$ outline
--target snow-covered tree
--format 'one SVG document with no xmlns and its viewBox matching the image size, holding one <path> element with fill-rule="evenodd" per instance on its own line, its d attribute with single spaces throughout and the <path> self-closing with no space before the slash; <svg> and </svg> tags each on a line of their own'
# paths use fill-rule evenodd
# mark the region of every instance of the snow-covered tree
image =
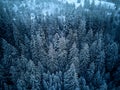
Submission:
<svg viewBox="0 0 120 90">
<path fill-rule="evenodd" d="M 91 90 L 88 88 L 90 87 L 86 85 L 86 81 L 84 77 L 81 76 L 79 79 L 79 82 L 80 90 Z"/>
<path fill-rule="evenodd" d="M 86 41 L 87 41 L 89 45 L 91 45 L 94 39 L 93 38 L 93 30 L 91 28 L 86 35 Z"/>
<path fill-rule="evenodd" d="M 15 43 L 18 47 L 19 46 L 21 41 L 20 42 L 21 35 L 16 25 L 13 23 L 13 30 L 14 28 L 13 33 L 15 41 Z"/>
<path fill-rule="evenodd" d="M 28 63 L 28 59 L 24 57 L 26 56 L 22 55 L 18 58 L 17 59 L 14 64 L 14 67 L 18 70 L 16 71 L 21 71 L 18 73 L 25 72 L 27 68 L 26 64 Z"/>
<path fill-rule="evenodd" d="M 97 56 L 96 60 L 95 61 L 96 69 L 102 71 L 104 71 L 105 65 L 105 54 L 104 49 L 102 52 L 101 50 Z"/>
<path fill-rule="evenodd" d="M 61 85 L 61 77 L 60 72 L 59 72 L 55 74 L 50 74 L 49 72 L 47 73 L 43 73 L 43 86 L 45 90 L 62 90 Z"/>
<path fill-rule="evenodd" d="M 18 75 L 17 70 L 17 68 L 15 66 L 11 66 L 10 69 L 11 79 L 14 83 L 15 82 L 17 81 L 19 73 Z"/>
<path fill-rule="evenodd" d="M 89 66 L 89 67 L 86 72 L 85 75 L 86 80 L 87 82 L 91 82 L 91 81 L 94 76 L 95 70 L 95 65 L 93 61 Z"/>
<path fill-rule="evenodd" d="M 31 36 L 32 40 L 31 38 L 31 46 L 30 44 L 31 47 L 32 59 L 34 59 L 35 64 L 39 63 L 38 62 L 38 61 L 42 61 L 41 62 L 46 68 L 46 63 L 45 62 L 47 61 L 47 57 L 44 45 L 43 46 L 43 42 L 42 37 L 41 37 L 39 32 L 36 34 Z"/>
<path fill-rule="evenodd" d="M 49 63 L 47 65 L 49 70 L 51 70 L 49 71 L 53 73 L 56 72 L 58 70 L 58 66 L 57 55 L 55 54 L 57 54 L 54 48 L 53 49 L 53 45 L 54 44 L 50 43 L 48 54 L 48 59 L 47 63 Z"/>
<path fill-rule="evenodd" d="M 90 6 L 90 0 L 85 0 L 84 3 L 85 3 L 84 7 L 87 8 L 91 7 Z"/>
<path fill-rule="evenodd" d="M 120 71 L 120 66 L 118 66 L 117 69 L 113 75 L 114 79 L 116 82 L 117 83 L 120 79 L 120 73 L 119 75 Z"/>
<path fill-rule="evenodd" d="M 58 55 L 57 58 L 59 65 L 59 70 L 61 71 L 65 70 L 65 69 L 67 62 L 67 54 L 66 47 L 67 49 L 66 45 L 67 39 L 66 41 L 65 37 L 62 36 L 59 40 L 59 44 L 58 45 L 59 49 L 57 55 Z M 63 67 L 64 67 L 64 68 L 63 69 Z"/>
<path fill-rule="evenodd" d="M 86 29 L 86 21 L 84 17 L 81 21 L 80 19 L 80 24 L 78 30 L 79 28 L 78 33 L 78 39 L 79 43 L 84 42 L 85 41 Z M 80 46 L 80 45 L 79 44 L 79 46 Z"/>
<path fill-rule="evenodd" d="M 76 90 L 74 89 L 79 88 L 79 85 L 78 78 L 74 64 L 72 63 L 69 70 L 64 73 L 64 89 L 67 90 Z"/>
<path fill-rule="evenodd" d="M 113 43 L 109 43 L 106 47 L 106 69 L 109 71 L 111 71 L 114 67 L 117 61 L 118 57 L 118 46 L 116 42 L 111 42 Z"/>
<path fill-rule="evenodd" d="M 96 87 L 100 87 L 98 86 L 102 85 L 102 78 L 100 74 L 100 71 L 97 71 L 95 74 L 93 82 L 93 85 Z"/>
<path fill-rule="evenodd" d="M 20 90 L 26 90 L 26 88 L 25 81 L 20 79 L 18 79 L 17 82 L 17 89 Z"/>
<path fill-rule="evenodd" d="M 83 47 L 80 52 L 80 67 L 79 65 L 80 71 L 79 69 L 80 73 L 80 74 L 84 74 L 83 73 L 87 68 L 90 62 L 90 56 L 89 51 L 89 47 L 87 43 L 85 43 L 84 42 Z"/>
<path fill-rule="evenodd" d="M 100 70 L 100 71 L 104 69 L 105 65 L 105 52 L 104 47 L 103 34 L 102 33 L 98 34 L 97 32 L 96 36 L 95 36 L 97 40 L 95 40 L 92 44 L 90 48 L 90 51 L 91 59 L 94 60 L 95 64 L 96 70 Z"/>
<path fill-rule="evenodd" d="M 119 0 L 113 2 L 113 0 L 101 0 L 97 1 L 93 0 L 49 0 L 0 0 L 0 62 L 0 90 L 62 90 L 110 90 L 119 90 L 120 75 L 120 56 L 119 58 L 120 50 L 119 46 L 120 38 L 119 31 L 120 25 L 120 15 Z"/>
<path fill-rule="evenodd" d="M 68 58 L 68 60 L 69 58 L 68 63 L 71 63 L 69 65 L 72 63 L 74 63 L 77 74 L 79 71 L 79 51 L 77 47 L 76 48 L 76 43 L 74 42 L 71 49 L 70 50 Z"/>
<path fill-rule="evenodd" d="M 22 77 L 24 77 L 24 79 L 26 82 L 25 81 L 26 84 L 26 88 L 34 90 L 40 90 L 41 86 L 40 88 L 41 82 L 41 73 L 39 71 L 36 67 L 33 61 L 31 60 L 29 60 L 29 61 L 26 66 L 27 66 L 27 69 L 25 73 Z"/>
<path fill-rule="evenodd" d="M 58 33 L 57 32 L 54 36 L 53 41 L 55 50 L 58 50 L 59 39 L 60 37 Z"/>
<path fill-rule="evenodd" d="M 2 42 L 2 46 L 4 50 L 3 53 L 4 53 L 3 57 L 2 61 L 3 60 L 1 63 L 7 68 L 9 68 L 11 64 L 12 65 L 15 61 L 14 60 L 17 56 L 17 51 L 15 47 L 10 44 L 5 40 L 3 38 Z M 15 56 L 16 56 L 16 57 L 15 58 Z"/>
</svg>

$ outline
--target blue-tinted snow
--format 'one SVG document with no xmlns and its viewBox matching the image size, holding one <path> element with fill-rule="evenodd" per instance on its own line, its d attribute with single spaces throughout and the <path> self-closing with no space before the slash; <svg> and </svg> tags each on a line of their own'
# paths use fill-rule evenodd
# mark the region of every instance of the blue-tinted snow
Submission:
<svg viewBox="0 0 120 90">
<path fill-rule="evenodd" d="M 38 5 L 36 2 L 38 0 L 30 0 L 22 2 L 20 6 L 15 5 L 14 4 L 13 9 L 16 13 L 19 9 L 19 7 L 26 7 L 25 4 L 26 2 L 28 9 L 29 7 L 29 10 L 35 11 L 37 7 L 38 9 L 37 10 L 41 9 L 43 11 L 41 11 L 44 16 L 48 15 L 52 15 L 60 11 L 62 8 L 61 6 L 53 2 L 42 2 L 42 3 Z M 60 2 L 64 4 L 66 3 L 70 4 L 74 4 L 76 9 L 77 8 L 80 6 L 84 7 L 85 3 L 85 0 L 81 0 L 79 3 L 78 0 L 57 0 Z M 102 5 L 104 7 L 108 8 L 115 9 L 115 4 L 109 2 L 103 1 L 95 0 L 95 5 Z M 90 5 L 93 1 L 94 0 L 90 0 Z M 34 18 L 32 14 L 31 20 L 32 19 Z M 84 10 L 89 11 L 87 8 Z"/>
<path fill-rule="evenodd" d="M 57 4 L 50 2 L 48 3 L 43 3 L 44 6 L 42 7 L 44 7 L 42 11 L 42 14 L 46 16 L 46 15 L 50 15 L 54 14 L 57 9 L 59 12 L 60 9 Z"/>
<path fill-rule="evenodd" d="M 97 5 L 101 4 L 101 5 L 106 7 L 107 8 L 115 9 L 115 4 L 113 3 L 108 2 L 104 1 L 95 0 L 95 5 Z M 75 4 L 75 6 L 76 8 L 80 6 L 80 5 L 83 6 L 84 6 L 85 2 L 84 4 L 85 0 L 81 0 L 80 4 L 79 2 L 78 4 L 78 0 L 57 0 L 63 2 L 64 3 Z M 93 1 L 94 0 L 90 0 L 90 5 Z"/>
</svg>

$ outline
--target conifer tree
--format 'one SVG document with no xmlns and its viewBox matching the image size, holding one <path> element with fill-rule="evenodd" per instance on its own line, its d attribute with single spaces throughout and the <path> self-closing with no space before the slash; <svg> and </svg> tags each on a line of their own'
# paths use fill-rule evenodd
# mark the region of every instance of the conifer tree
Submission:
<svg viewBox="0 0 120 90">
<path fill-rule="evenodd" d="M 59 65 L 59 69 L 60 71 L 64 71 L 66 69 L 62 67 L 66 67 L 66 62 L 67 64 L 66 60 L 67 62 L 67 53 L 66 49 L 67 51 L 66 47 L 67 49 L 66 45 L 66 41 L 67 41 L 63 35 L 59 40 L 59 44 L 58 45 L 59 49 L 57 58 Z"/>
<path fill-rule="evenodd" d="M 106 69 L 109 71 L 111 71 L 114 67 L 118 59 L 118 46 L 116 42 L 111 42 L 113 43 L 109 43 L 106 47 Z"/>
<path fill-rule="evenodd" d="M 79 59 L 79 51 L 77 47 L 76 48 L 76 43 L 74 42 L 71 49 L 70 48 L 70 52 L 68 58 L 69 59 L 68 62 L 69 63 L 71 64 L 74 63 L 77 74 L 79 71 L 79 62 L 80 64 Z"/>
<path fill-rule="evenodd" d="M 73 63 L 72 63 L 69 70 L 65 72 L 64 77 L 64 89 L 67 90 L 76 90 L 74 89 L 79 88 L 79 84 L 77 75 L 75 67 Z"/>
<path fill-rule="evenodd" d="M 81 76 L 79 79 L 79 82 L 80 90 L 91 90 L 88 88 L 90 87 L 86 85 L 86 81 L 84 77 Z"/>
<path fill-rule="evenodd" d="M 86 72 L 85 76 L 86 80 L 88 83 L 91 82 L 92 78 L 93 78 L 95 71 L 95 63 L 93 62 L 91 63 L 90 63 L 89 67 Z"/>
<path fill-rule="evenodd" d="M 79 65 L 80 71 L 81 76 L 87 68 L 90 62 L 90 56 L 89 51 L 89 47 L 87 43 L 85 43 L 84 42 L 83 47 L 80 52 L 80 67 Z"/>
<path fill-rule="evenodd" d="M 47 64 L 48 62 L 48 69 L 51 70 L 49 71 L 53 73 L 57 71 L 58 70 L 58 66 L 57 55 L 55 54 L 57 54 L 54 48 L 53 49 L 53 45 L 54 44 L 50 43 L 48 54 L 48 59 Z"/>
</svg>

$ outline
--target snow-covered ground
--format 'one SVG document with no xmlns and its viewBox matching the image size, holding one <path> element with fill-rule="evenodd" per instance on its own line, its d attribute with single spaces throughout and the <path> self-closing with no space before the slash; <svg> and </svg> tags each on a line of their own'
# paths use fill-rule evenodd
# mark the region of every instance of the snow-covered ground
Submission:
<svg viewBox="0 0 120 90">
<path fill-rule="evenodd" d="M 97 5 L 102 4 L 100 5 L 107 7 L 105 8 L 115 9 L 115 4 L 110 2 L 102 1 L 100 2 L 99 0 L 95 0 L 95 5 Z"/>
<path fill-rule="evenodd" d="M 54 3 L 50 2 L 51 3 L 44 3 L 44 7 L 43 5 L 44 8 L 42 9 L 42 13 L 45 17 L 48 13 L 48 15 L 54 14 L 56 11 L 57 9 L 59 12 L 60 9 L 58 5 Z"/>
<path fill-rule="evenodd" d="M 53 2 L 42 2 L 39 4 L 36 3 L 37 0 L 27 0 L 29 1 L 22 2 L 20 6 L 15 5 L 14 4 L 13 9 L 16 13 L 19 9 L 19 7 L 24 7 L 24 8 L 28 7 L 30 10 L 35 11 L 37 7 L 38 10 L 38 8 L 43 10 L 41 12 L 44 16 L 48 15 L 51 15 L 57 13 L 55 12 L 60 12 L 60 11 L 62 8 L 63 7 L 58 4 Z M 60 2 L 64 4 L 68 3 L 69 4 L 74 4 L 76 9 L 80 6 L 84 7 L 85 3 L 86 5 L 85 0 L 80 0 L 80 2 L 77 1 L 79 0 L 57 0 Z M 98 0 L 94 0 L 96 7 L 98 5 L 102 5 L 104 7 L 108 8 L 115 9 L 115 4 L 113 3 L 108 2 L 104 1 L 101 1 L 101 2 Z M 93 0 L 90 0 L 90 4 L 92 4 Z M 86 7 L 85 10 L 88 10 Z"/>
<path fill-rule="evenodd" d="M 77 1 L 79 0 L 57 0 L 63 2 L 64 3 L 75 4 L 75 6 L 76 8 L 80 6 L 80 4 L 83 8 L 85 4 L 85 0 L 80 0 L 80 2 Z M 95 2 L 95 6 L 96 5 L 102 4 L 101 5 L 106 7 L 107 8 L 115 9 L 115 4 L 113 3 L 108 2 L 104 1 L 94 0 Z M 92 0 L 90 0 L 90 4 L 94 1 Z"/>
</svg>

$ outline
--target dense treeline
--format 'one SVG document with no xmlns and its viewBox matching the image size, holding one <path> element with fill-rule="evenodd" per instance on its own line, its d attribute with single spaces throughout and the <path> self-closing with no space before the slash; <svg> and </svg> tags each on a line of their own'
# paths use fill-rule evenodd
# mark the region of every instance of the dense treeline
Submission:
<svg viewBox="0 0 120 90">
<path fill-rule="evenodd" d="M 43 0 L 34 2 L 36 0 L 30 1 L 23 0 L 21 1 L 15 1 L 1 0 L 0 3 L 0 90 L 119 90 L 120 88 L 120 51 L 119 44 L 120 40 L 119 33 L 120 23 L 119 19 L 120 15 L 119 16 L 120 8 L 115 9 L 100 5 L 96 6 L 94 2 L 90 4 L 89 0 L 86 0 L 84 7 L 80 6 L 77 8 L 73 5 L 66 3 L 67 4 L 54 0 L 53 2 L 58 5 L 59 9 L 55 9 L 55 13 L 50 14 L 49 12 L 41 13 L 44 8 L 41 3 L 45 3 L 47 5 Z"/>
</svg>

